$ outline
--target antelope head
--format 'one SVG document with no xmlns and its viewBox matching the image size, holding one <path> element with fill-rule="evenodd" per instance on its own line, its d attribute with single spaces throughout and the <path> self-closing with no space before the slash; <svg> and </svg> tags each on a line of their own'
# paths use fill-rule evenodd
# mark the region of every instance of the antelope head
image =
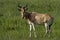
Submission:
<svg viewBox="0 0 60 40">
<path fill-rule="evenodd" d="M 27 9 L 27 5 L 24 6 L 18 5 L 18 9 L 21 13 L 22 18 L 24 18 L 24 14 L 26 13 Z"/>
</svg>

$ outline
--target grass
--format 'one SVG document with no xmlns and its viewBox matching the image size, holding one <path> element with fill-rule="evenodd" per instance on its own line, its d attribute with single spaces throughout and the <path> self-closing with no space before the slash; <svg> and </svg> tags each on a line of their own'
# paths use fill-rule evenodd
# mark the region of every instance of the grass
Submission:
<svg viewBox="0 0 60 40">
<path fill-rule="evenodd" d="M 60 40 L 60 0 L 0 0 L 0 40 Z M 54 18 L 54 22 L 52 26 L 52 32 L 50 37 L 43 37 L 44 33 L 45 33 L 45 29 L 44 26 L 40 25 L 35 25 L 36 29 L 36 32 L 38 37 L 36 38 L 35 39 L 32 31 L 32 38 L 27 37 L 29 36 L 29 26 L 26 21 L 25 19 L 21 19 L 21 16 L 19 11 L 18 10 L 18 6 L 17 8 L 18 4 L 19 3 L 24 6 L 27 4 L 28 6 L 28 11 L 31 12 L 33 11 L 41 13 L 46 13 L 52 15 Z"/>
</svg>

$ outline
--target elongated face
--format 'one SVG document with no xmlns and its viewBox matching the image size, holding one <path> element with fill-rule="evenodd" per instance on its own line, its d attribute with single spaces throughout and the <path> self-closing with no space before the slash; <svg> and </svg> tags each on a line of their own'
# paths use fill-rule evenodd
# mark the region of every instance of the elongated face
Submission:
<svg viewBox="0 0 60 40">
<path fill-rule="evenodd" d="M 24 15 L 27 9 L 25 5 L 24 7 L 18 5 L 18 9 L 21 13 L 21 17 L 24 18 Z"/>
<path fill-rule="evenodd" d="M 24 8 L 23 7 L 18 5 L 18 9 L 21 13 L 21 17 L 24 18 Z"/>
</svg>

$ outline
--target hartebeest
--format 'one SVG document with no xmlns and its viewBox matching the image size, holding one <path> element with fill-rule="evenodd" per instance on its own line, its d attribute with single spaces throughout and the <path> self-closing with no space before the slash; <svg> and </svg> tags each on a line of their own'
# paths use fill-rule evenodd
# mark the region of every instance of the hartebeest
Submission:
<svg viewBox="0 0 60 40">
<path fill-rule="evenodd" d="M 26 6 L 22 7 L 23 6 L 18 5 L 18 8 L 21 13 L 22 18 L 23 18 L 27 19 L 28 23 L 30 26 L 30 35 L 29 35 L 31 38 L 31 32 L 33 27 L 34 35 L 36 37 L 37 37 L 36 34 L 34 24 L 36 23 L 40 24 L 44 24 L 46 29 L 46 33 L 50 32 L 51 28 L 51 26 L 53 23 L 53 17 L 52 16 L 47 14 L 44 14 L 40 13 L 42 14 L 35 12 L 30 12 L 32 13 L 27 12 L 27 7 Z"/>
</svg>

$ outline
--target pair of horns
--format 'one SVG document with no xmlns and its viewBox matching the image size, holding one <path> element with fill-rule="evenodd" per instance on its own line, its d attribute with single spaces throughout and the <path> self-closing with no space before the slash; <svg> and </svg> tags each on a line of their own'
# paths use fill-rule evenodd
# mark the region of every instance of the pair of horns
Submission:
<svg viewBox="0 0 60 40">
<path fill-rule="evenodd" d="M 19 6 L 21 9 L 22 6 L 18 4 L 18 8 Z M 27 7 L 27 5 L 23 6 L 26 7 Z"/>
</svg>

